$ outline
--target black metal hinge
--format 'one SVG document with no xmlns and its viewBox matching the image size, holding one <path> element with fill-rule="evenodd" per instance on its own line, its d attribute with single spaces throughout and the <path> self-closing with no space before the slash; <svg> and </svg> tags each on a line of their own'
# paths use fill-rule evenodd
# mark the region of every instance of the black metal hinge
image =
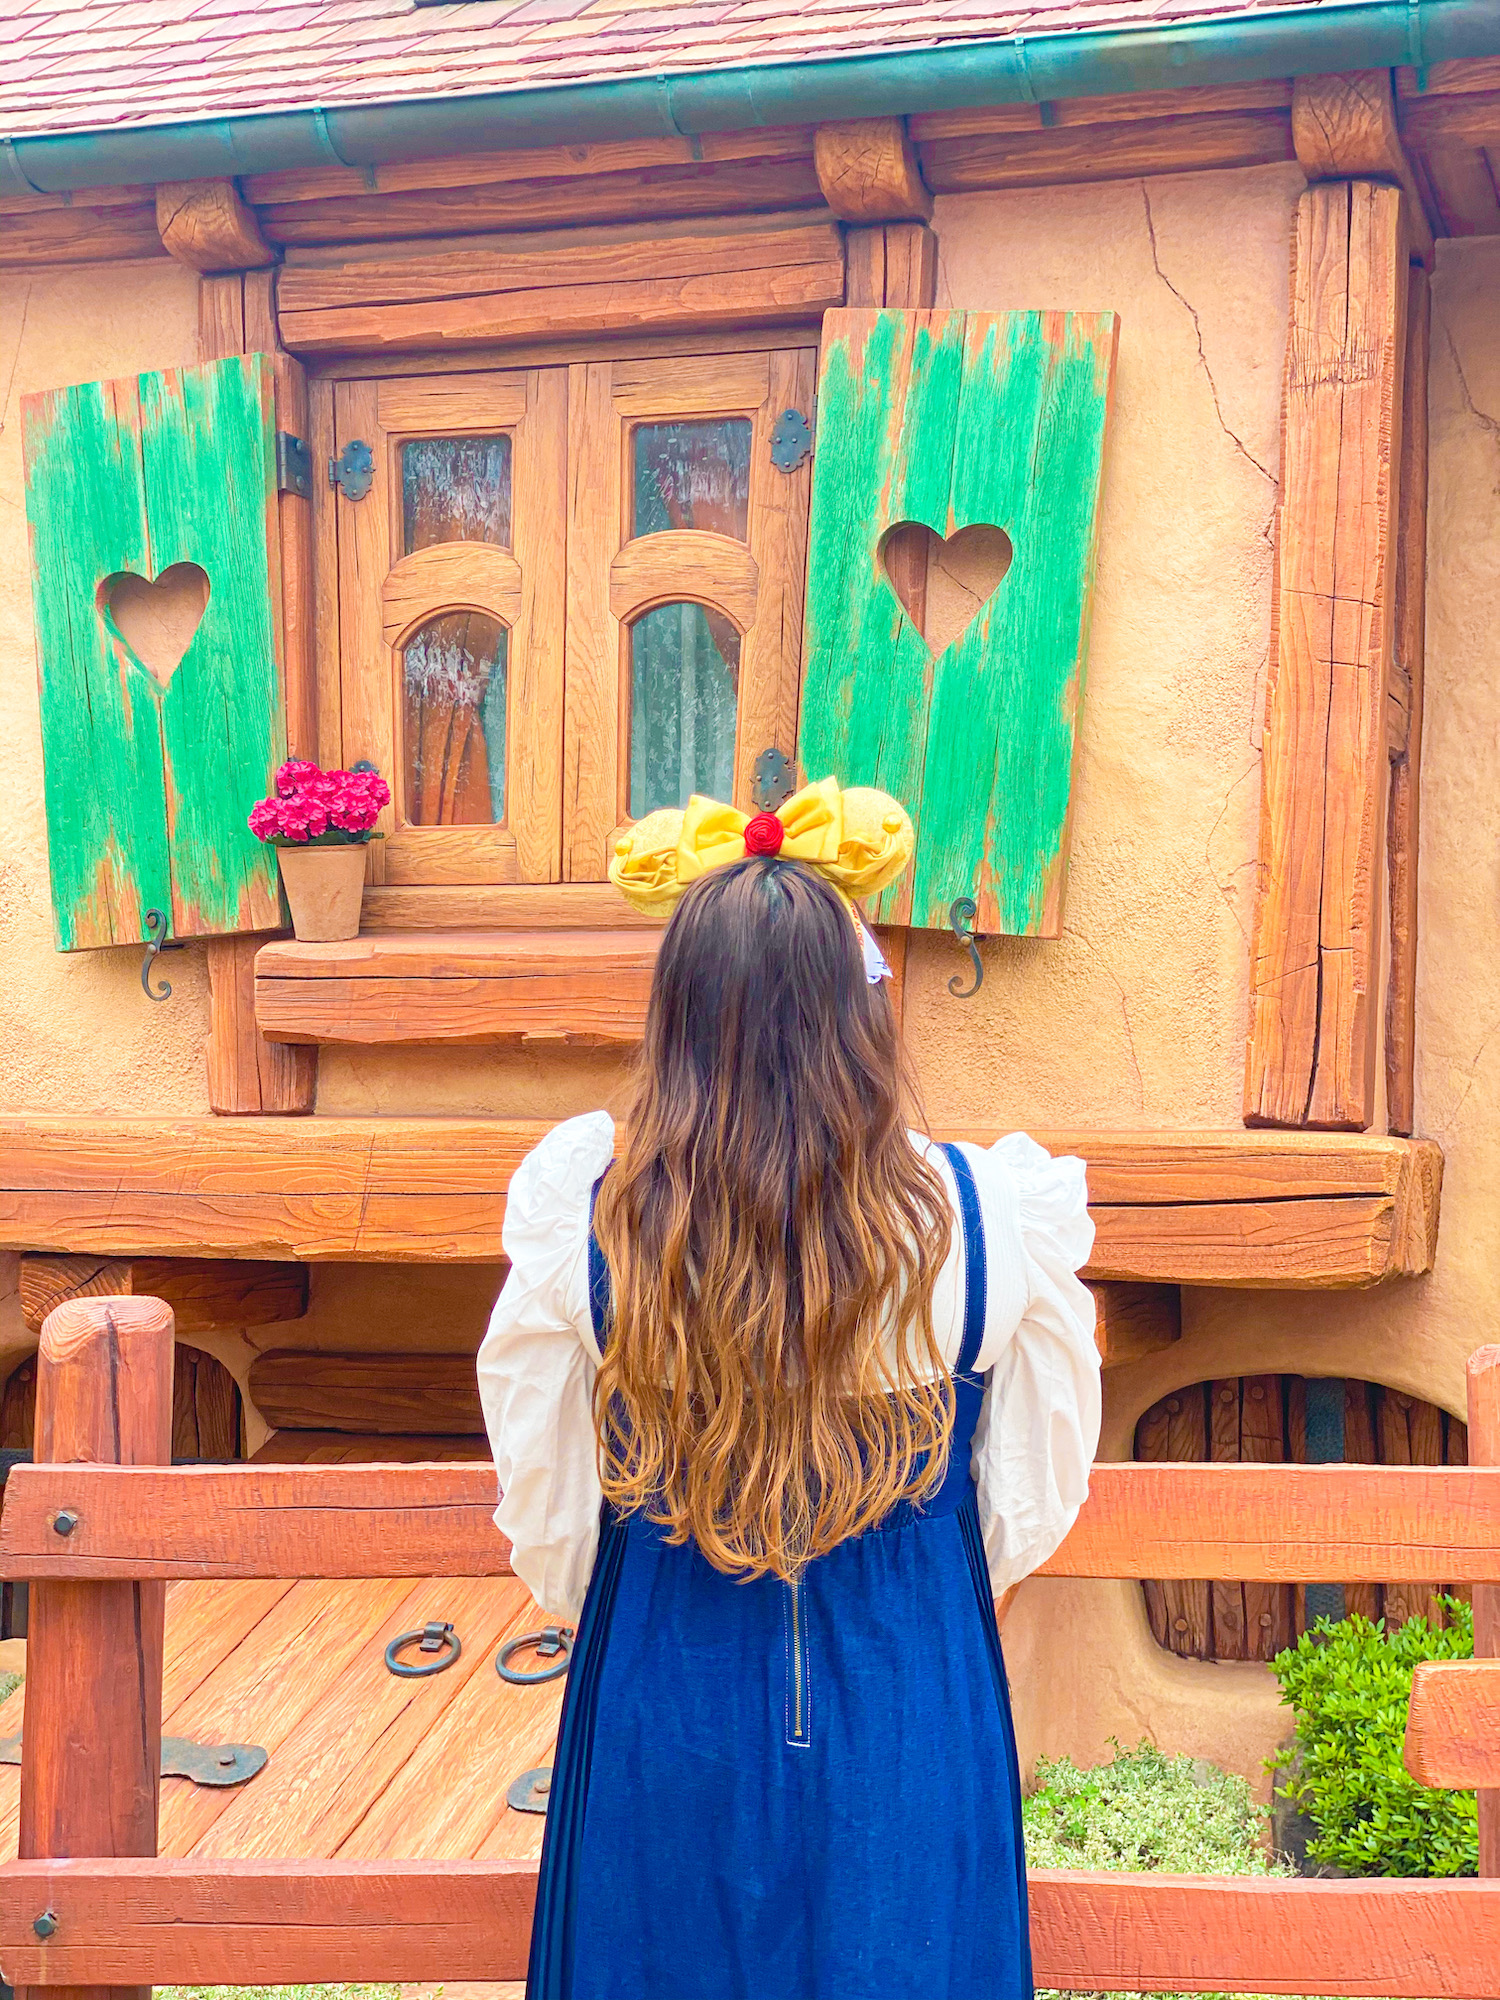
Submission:
<svg viewBox="0 0 1500 2000">
<path fill-rule="evenodd" d="M 779 417 L 772 431 L 770 453 L 773 465 L 786 474 L 794 471 L 812 456 L 813 448 L 813 422 L 801 410 L 787 409 Z"/>
<path fill-rule="evenodd" d="M 309 448 L 305 440 L 279 429 L 275 434 L 276 480 L 278 492 L 290 492 L 310 499 L 312 487 L 312 462 Z"/>
<path fill-rule="evenodd" d="M 198 1785 L 215 1788 L 238 1786 L 256 1775 L 269 1762 L 267 1753 L 262 1746 L 243 1744 L 203 1744 L 187 1739 L 164 1737 L 161 1744 L 160 1776 L 165 1777 L 186 1777 Z M 22 1736 L 16 1735 L 0 1740 L 0 1764 L 20 1764 L 22 1757 Z"/>
<path fill-rule="evenodd" d="M 370 490 L 373 479 L 373 454 L 369 443 L 355 438 L 347 443 L 338 458 L 329 460 L 329 484 L 340 489 L 346 499 L 354 503 L 363 498 Z"/>
</svg>

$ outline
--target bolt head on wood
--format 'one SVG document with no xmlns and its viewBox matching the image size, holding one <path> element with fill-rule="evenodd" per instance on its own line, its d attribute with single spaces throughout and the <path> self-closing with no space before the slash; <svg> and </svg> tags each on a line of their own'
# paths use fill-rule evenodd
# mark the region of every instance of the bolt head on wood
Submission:
<svg viewBox="0 0 1500 2000">
<path fill-rule="evenodd" d="M 55 1531 L 60 1537 L 70 1537 L 79 1524 L 79 1516 L 70 1510 L 62 1510 L 55 1516 L 52 1524 Z"/>
<path fill-rule="evenodd" d="M 57 1931 L 58 1924 L 54 1914 L 48 1909 L 35 1918 L 33 1922 L 33 1929 L 38 1939 L 47 1940 Z"/>
</svg>

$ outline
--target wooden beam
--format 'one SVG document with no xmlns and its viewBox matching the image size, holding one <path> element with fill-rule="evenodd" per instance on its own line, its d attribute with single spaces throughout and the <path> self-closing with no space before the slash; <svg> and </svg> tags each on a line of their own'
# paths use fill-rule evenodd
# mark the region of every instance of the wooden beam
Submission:
<svg viewBox="0 0 1500 2000">
<path fill-rule="evenodd" d="M 1386 1003 L 1385 1070 L 1388 1127 L 1393 1133 L 1410 1134 L 1415 1126 L 1416 991 L 1421 762 L 1424 682 L 1428 465 L 1428 376 L 1430 357 L 1430 282 L 1424 269 L 1411 271 L 1404 373 L 1394 640 L 1387 716 L 1391 764 L 1387 835 L 1390 914 L 1390 949 Z"/>
<path fill-rule="evenodd" d="M 1179 1286 L 1095 1281 L 1090 1284 L 1096 1307 L 1095 1339 L 1104 1368 L 1132 1361 L 1171 1345 L 1181 1338 L 1181 1296 Z"/>
<path fill-rule="evenodd" d="M 1277 516 L 1273 640 L 1264 729 L 1258 895 L 1253 946 L 1244 1113 L 1247 1124 L 1362 1129 L 1374 1118 L 1385 816 L 1389 785 L 1385 707 L 1393 641 L 1395 513 L 1408 263 L 1397 190 L 1361 181 L 1315 184 L 1298 202 L 1283 419 L 1282 484 Z"/>
<path fill-rule="evenodd" d="M 538 1865 L 535 1860 L 428 1861 L 86 1860 L 10 1863 L 0 1870 L 0 1957 L 16 1983 L 57 1986 L 104 1976 L 181 1984 L 492 1980 L 524 1977 Z M 1500 1888 L 1475 1880 L 1312 1880 L 1032 1870 L 1028 1881 L 1033 1969 L 1038 1985 L 1087 1990 L 1301 1992 L 1316 1982 L 1332 1994 L 1414 1996 L 1414 2000 L 1485 2000 L 1500 1950 Z M 56 1930 L 42 1943 L 32 1926 L 45 1909 L 56 1918 Z"/>
<path fill-rule="evenodd" d="M 496 1495 L 493 1465 L 254 1465 L 160 1469 L 89 1465 L 22 1464 L 10 1471 L 0 1520 L 0 1562 L 9 1579 L 478 1576 L 510 1574 L 509 1546 L 492 1524 Z M 1265 1582 L 1419 1580 L 1481 1583 L 1500 1576 L 1500 1468 L 1134 1462 L 1095 1464 L 1084 1508 L 1069 1538 L 1037 1574 L 1056 1577 L 1234 1579 Z M 65 1540 L 52 1527 L 61 1509 L 77 1517 Z"/>
<path fill-rule="evenodd" d="M 66 1300 L 88 1297 L 157 1297 L 172 1308 L 178 1335 L 286 1323 L 306 1315 L 309 1283 L 307 1266 L 294 1263 L 188 1259 L 102 1259 L 96 1256 L 23 1255 L 18 1289 L 26 1326 L 37 1332 L 48 1314 Z"/>
<path fill-rule="evenodd" d="M 1432 226 L 1399 133 L 1390 70 L 1383 69 L 1297 77 L 1293 83 L 1292 130 L 1297 159 L 1311 181 L 1372 178 L 1400 187 L 1407 198 L 1406 221 L 1413 258 L 1430 270 L 1433 260 Z"/>
<path fill-rule="evenodd" d="M 832 212 L 844 220 L 865 224 L 899 220 L 926 220 L 932 213 L 932 195 L 926 187 L 902 117 L 875 117 L 825 123 L 817 128 L 814 145 L 815 164 L 821 189 Z"/>
<path fill-rule="evenodd" d="M 934 194 L 1090 182 L 1273 163 L 1294 158 L 1288 112 L 1274 109 L 1135 119 L 1113 125 L 1058 125 L 1038 130 L 977 132 L 962 136 L 923 139 L 924 120 L 913 120 L 922 179 Z"/>
<path fill-rule="evenodd" d="M 387 1435 L 470 1436 L 484 1432 L 473 1354 L 389 1353 L 334 1354 L 294 1349 L 262 1353 L 252 1362 L 249 1379 L 250 1399 L 273 1429 L 320 1430 Z"/>
<path fill-rule="evenodd" d="M 210 1030 L 207 1046 L 209 1104 L 217 1115 L 306 1115 L 313 1111 L 316 1097 L 317 1049 L 268 1041 L 259 1031 L 255 1010 L 255 963 L 263 937 L 250 935 L 211 940 L 207 952 L 210 983 Z"/>
<path fill-rule="evenodd" d="M 260 1034 L 274 1043 L 478 1043 L 525 1039 L 631 1045 L 641 1040 L 660 933 L 652 931 L 557 931 L 387 934 L 332 944 L 278 943 L 263 946 L 256 960 L 255 1013 Z"/>
<path fill-rule="evenodd" d="M 0 1116 L 0 1247 L 108 1255 L 499 1262 L 505 1190 L 516 1166 L 548 1129 L 545 1122 L 483 1119 L 97 1119 Z M 1303 1289 L 1365 1284 L 1430 1268 L 1436 1241 L 1443 1156 L 1431 1141 L 1282 1133 L 1063 1133 L 1037 1135 L 1054 1151 L 1087 1158 L 1097 1242 L 1088 1277 Z M 993 1127 L 945 1126 L 938 1136 L 990 1143 Z"/>
<path fill-rule="evenodd" d="M 159 183 L 155 195 L 157 225 L 163 247 L 177 260 L 202 273 L 235 272 L 274 264 L 277 255 L 262 235 L 252 209 L 243 201 L 233 180 L 225 178 Z"/>
<path fill-rule="evenodd" d="M 620 929 L 660 933 L 666 919 L 631 909 L 607 881 L 540 884 L 420 886 L 367 885 L 361 913 L 361 934 L 428 929 L 513 931 L 517 930 Z"/>
<path fill-rule="evenodd" d="M 1500 1345 L 1486 1345 L 1470 1355 L 1466 1368 L 1468 1449 L 1472 1464 L 1487 1466 L 1500 1465 Z M 1476 1585 L 1473 1595 L 1474 1652 L 1477 1658 L 1492 1660 L 1500 1656 L 1500 1583 L 1492 1580 Z M 1481 1788 L 1478 1797 L 1479 1873 L 1484 1876 L 1500 1877 L 1500 1782 L 1494 1787 Z"/>
<path fill-rule="evenodd" d="M 632 229 L 465 238 L 381 247 L 360 257 L 312 253 L 284 268 L 277 288 L 281 338 L 290 351 L 386 353 L 503 345 L 543 336 L 777 324 L 811 317 L 844 300 L 844 255 L 839 230 L 831 219 L 786 215 L 666 225 L 648 235 Z"/>
<path fill-rule="evenodd" d="M 131 1578 L 81 1590 L 49 1581 L 39 1583 L 29 1598 L 26 1672 L 29 1710 L 23 1734 L 17 1848 L 22 1860 L 76 1854 L 153 1856 L 157 1848 L 162 1719 L 165 1593 L 163 1583 Z M 171 1462 L 173 1408 L 173 1322 L 171 1309 L 155 1299 L 77 1299 L 60 1305 L 45 1321 L 38 1356 L 34 1449 L 39 1460 L 83 1459 L 116 1467 Z M 149 1987 L 100 1968 L 95 1977 L 109 1982 L 86 2000 L 150 2000 Z"/>
<path fill-rule="evenodd" d="M 66 194 L 19 195 L 0 197 L 0 269 L 130 260 L 164 255 L 157 229 L 153 191 L 148 185 L 103 189 L 82 189 Z"/>
<path fill-rule="evenodd" d="M 1494 1965 L 1500 1961 L 1500 1890 L 1484 1883 L 1404 1880 L 1290 1881 L 1259 1877 L 1193 1877 L 1036 1871 L 1028 1879 L 1034 1974 L 1038 1988 L 1094 1991 L 1304 1993 L 1314 1984 L 1331 1995 L 1430 1995 L 1479 2000 L 1494 1989 Z"/>
<path fill-rule="evenodd" d="M 1419 1663 L 1415 1669 L 1402 1759 L 1409 1774 L 1421 1785 L 1457 1789 L 1500 1788 L 1500 1659 Z"/>
</svg>

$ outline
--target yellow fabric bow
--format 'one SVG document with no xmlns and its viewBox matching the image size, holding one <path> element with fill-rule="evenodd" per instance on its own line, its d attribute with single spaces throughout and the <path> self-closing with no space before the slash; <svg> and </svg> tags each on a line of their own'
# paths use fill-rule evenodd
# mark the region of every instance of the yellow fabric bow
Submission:
<svg viewBox="0 0 1500 2000">
<path fill-rule="evenodd" d="M 841 789 L 831 776 L 798 792 L 776 811 L 784 831 L 779 857 L 804 862 L 826 877 L 850 903 L 877 893 L 900 875 L 913 851 L 914 830 L 907 812 L 892 796 L 869 787 Z M 634 823 L 615 840 L 608 877 L 635 909 L 665 915 L 689 883 L 709 870 L 742 859 L 746 854 L 745 831 L 753 815 L 696 794 L 684 809 L 661 809 Z"/>
</svg>

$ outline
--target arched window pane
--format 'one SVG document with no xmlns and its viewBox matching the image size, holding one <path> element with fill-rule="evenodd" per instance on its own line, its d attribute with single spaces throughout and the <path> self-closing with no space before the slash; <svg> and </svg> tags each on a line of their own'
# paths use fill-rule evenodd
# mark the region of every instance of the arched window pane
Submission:
<svg viewBox="0 0 1500 2000">
<path fill-rule="evenodd" d="M 401 447 L 404 553 L 409 554 L 433 544 L 464 539 L 508 548 L 511 540 L 511 441 L 508 435 L 478 437 L 437 437 L 409 441 Z"/>
<path fill-rule="evenodd" d="M 748 537 L 749 464 L 752 426 L 747 418 L 639 425 L 634 434 L 634 500 L 632 534 L 636 537 L 677 528 L 716 532 L 743 541 Z"/>
<path fill-rule="evenodd" d="M 660 807 L 684 806 L 694 792 L 729 800 L 733 785 L 740 636 L 724 615 L 688 601 L 659 606 L 640 617 L 631 629 L 631 691 L 630 816 L 637 819 Z"/>
<path fill-rule="evenodd" d="M 507 666 L 507 631 L 493 616 L 477 611 L 443 613 L 419 629 L 408 641 L 403 654 L 405 819 L 411 825 L 500 824 L 505 819 Z"/>
</svg>

